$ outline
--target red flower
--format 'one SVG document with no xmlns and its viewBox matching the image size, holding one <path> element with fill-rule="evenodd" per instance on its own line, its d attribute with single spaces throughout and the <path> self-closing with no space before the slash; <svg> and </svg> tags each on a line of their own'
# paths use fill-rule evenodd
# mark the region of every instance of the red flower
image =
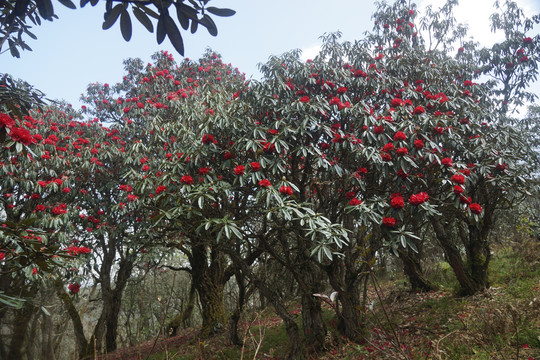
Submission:
<svg viewBox="0 0 540 360">
<path fill-rule="evenodd" d="M 383 217 L 382 221 L 382 225 L 386 227 L 392 228 L 393 227 L 396 225 L 397 221 L 395 218 L 391 217 Z"/>
<path fill-rule="evenodd" d="M 310 99 L 308 96 L 304 96 L 300 98 L 300 102 L 304 103 L 308 103 Z"/>
<path fill-rule="evenodd" d="M 393 143 L 388 143 L 386 144 L 385 144 L 381 150 L 383 152 L 384 152 L 388 153 L 394 149 L 394 147 Z"/>
<path fill-rule="evenodd" d="M 11 128 L 15 126 L 16 125 L 14 120 L 8 115 L 4 113 L 0 113 L 0 127 L 4 126 L 8 128 Z"/>
<path fill-rule="evenodd" d="M 217 144 L 217 142 L 213 136 L 214 135 L 209 134 L 205 134 L 204 136 L 203 134 L 202 140 L 203 144 L 205 144 L 207 145 L 211 143 Z"/>
<path fill-rule="evenodd" d="M 56 206 L 52 209 L 53 214 L 58 215 L 67 213 L 67 205 L 65 204 L 61 204 Z"/>
<path fill-rule="evenodd" d="M 446 166 L 449 167 L 453 166 L 453 164 L 452 159 L 447 157 L 448 158 L 445 158 L 441 159 L 441 164 Z"/>
<path fill-rule="evenodd" d="M 464 191 L 462 187 L 458 185 L 455 185 L 453 188 L 453 192 L 458 195 L 463 193 L 463 191 Z"/>
<path fill-rule="evenodd" d="M 359 200 L 359 199 L 355 197 L 356 198 L 353 198 L 349 201 L 349 205 L 354 206 L 356 206 L 362 204 L 362 200 Z"/>
<path fill-rule="evenodd" d="M 392 160 L 392 158 L 390 154 L 386 153 L 381 153 L 381 157 L 383 161 L 387 162 Z"/>
<path fill-rule="evenodd" d="M 261 140 L 261 144 L 263 145 L 263 152 L 267 153 L 275 151 L 275 145 L 272 143 L 264 141 L 266 140 Z"/>
<path fill-rule="evenodd" d="M 145 164 L 142 168 L 142 171 L 148 171 L 150 169 L 149 165 Z"/>
<path fill-rule="evenodd" d="M 392 208 L 397 209 L 402 209 L 404 206 L 404 198 L 401 196 L 396 196 L 392 198 L 391 199 L 391 204 Z"/>
<path fill-rule="evenodd" d="M 331 97 L 333 98 L 329 101 L 329 105 L 337 105 L 341 104 L 341 100 L 337 97 Z"/>
<path fill-rule="evenodd" d="M 69 291 L 74 294 L 77 294 L 80 290 L 81 285 L 79 284 L 69 284 L 68 287 Z"/>
<path fill-rule="evenodd" d="M 139 109 L 145 108 L 144 107 L 144 103 L 140 102 L 136 102 L 138 103 L 136 104 Z"/>
<path fill-rule="evenodd" d="M 15 141 L 28 145 L 33 144 L 34 140 L 31 134 L 27 129 L 16 127 L 12 127 L 10 132 L 9 134 L 11 138 Z"/>
<path fill-rule="evenodd" d="M 167 187 L 163 185 L 159 185 L 156 189 L 156 194 L 159 194 L 167 190 Z"/>
<path fill-rule="evenodd" d="M 259 162 L 251 162 L 250 164 L 252 171 L 256 171 L 255 172 L 260 170 L 261 166 Z"/>
<path fill-rule="evenodd" d="M 472 201 L 471 197 L 466 197 L 462 195 L 461 194 L 459 199 L 461 204 L 462 203 L 470 205 L 472 202 Z"/>
<path fill-rule="evenodd" d="M 402 131 L 398 131 L 394 136 L 394 141 L 402 141 L 406 140 L 406 135 Z"/>
<path fill-rule="evenodd" d="M 270 129 L 269 128 L 268 133 L 272 135 L 276 135 L 280 132 L 279 131 L 274 129 Z"/>
<path fill-rule="evenodd" d="M 130 202 L 136 201 L 140 198 L 137 196 L 132 194 L 128 194 L 127 196 L 127 200 Z"/>
<path fill-rule="evenodd" d="M 418 106 L 414 108 L 413 113 L 414 114 L 421 114 L 425 113 L 425 109 L 421 106 Z"/>
<path fill-rule="evenodd" d="M 204 168 L 200 168 L 199 171 L 199 175 L 203 175 L 203 176 L 207 174 L 210 170 L 210 168 L 208 167 L 202 167 Z"/>
<path fill-rule="evenodd" d="M 234 173 L 237 175 L 243 175 L 245 170 L 245 166 L 241 165 L 239 165 L 234 168 Z"/>
<path fill-rule="evenodd" d="M 189 185 L 193 184 L 193 180 L 192 176 L 188 175 L 184 175 L 183 177 L 182 175 L 181 182 L 183 184 Z"/>
<path fill-rule="evenodd" d="M 422 140 L 418 139 L 417 138 L 414 142 L 414 147 L 419 150 L 423 148 L 424 146 L 424 142 Z"/>
<path fill-rule="evenodd" d="M 339 87 L 337 90 L 338 93 L 341 94 L 345 94 L 343 93 L 347 92 L 348 88 L 344 87 Z"/>
<path fill-rule="evenodd" d="M 400 98 L 394 98 L 391 102 L 391 107 L 395 107 L 402 106 L 404 105 L 404 101 Z"/>
<path fill-rule="evenodd" d="M 269 180 L 267 179 L 263 179 L 261 180 L 260 180 L 258 184 L 263 187 L 267 187 L 271 186 L 271 184 Z"/>
<path fill-rule="evenodd" d="M 523 42 L 526 43 L 532 43 L 533 41 L 534 40 L 530 37 L 525 37 L 524 39 L 523 37 Z"/>
<path fill-rule="evenodd" d="M 66 187 L 62 189 L 62 192 L 67 193 L 71 192 L 70 191 L 70 188 Z"/>
<path fill-rule="evenodd" d="M 403 148 L 399 148 L 396 150 L 396 154 L 399 156 L 403 156 L 408 154 L 408 149 L 404 147 Z"/>
<path fill-rule="evenodd" d="M 384 127 L 382 126 L 375 126 L 374 129 L 374 133 L 377 134 L 382 134 L 384 131 Z"/>
<path fill-rule="evenodd" d="M 293 193 L 293 189 L 289 186 L 284 185 L 280 187 L 279 192 L 283 194 L 292 195 Z"/>
<path fill-rule="evenodd" d="M 457 184 L 461 185 L 465 184 L 465 177 L 463 175 L 459 174 L 456 174 L 451 177 L 451 181 L 452 181 Z"/>
<path fill-rule="evenodd" d="M 469 209 L 470 209 L 472 213 L 476 214 L 480 214 L 482 211 L 482 206 L 476 203 L 472 203 L 469 205 Z"/>
<path fill-rule="evenodd" d="M 131 192 L 133 190 L 131 185 L 119 185 L 119 190 L 125 191 L 127 192 Z"/>
<path fill-rule="evenodd" d="M 38 211 L 42 212 L 46 210 L 46 207 L 43 205 L 41 204 L 39 204 L 37 205 L 35 210 Z"/>
<path fill-rule="evenodd" d="M 421 204 L 429 200 L 429 196 L 428 194 L 424 192 L 419 192 L 421 193 L 411 195 L 409 202 L 410 204 L 416 206 Z"/>
</svg>

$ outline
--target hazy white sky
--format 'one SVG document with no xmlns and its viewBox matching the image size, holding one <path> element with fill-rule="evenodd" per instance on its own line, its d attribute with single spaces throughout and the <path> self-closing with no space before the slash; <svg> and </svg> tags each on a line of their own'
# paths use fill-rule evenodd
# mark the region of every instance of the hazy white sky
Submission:
<svg viewBox="0 0 540 360">
<path fill-rule="evenodd" d="M 0 54 L 0 71 L 28 81 L 53 99 L 64 99 L 76 106 L 80 106 L 79 98 L 89 82 L 114 83 L 120 81 L 123 74 L 122 61 L 127 58 L 139 57 L 146 61 L 150 61 L 150 55 L 159 50 L 167 50 L 175 54 L 175 58 L 180 58 L 168 41 L 157 46 L 154 34 L 149 34 L 134 18 L 133 23 L 134 32 L 130 42 L 126 43 L 121 36 L 118 23 L 105 32 L 101 28 L 104 6 L 101 2 L 94 8 L 89 5 L 82 9 L 70 10 L 53 0 L 59 19 L 32 29 L 39 39 L 27 41 L 33 52 L 22 52 L 20 59 L 12 58 L 9 53 Z M 196 34 L 182 33 L 185 45 L 185 56 L 196 59 L 208 46 L 222 54 L 225 62 L 229 62 L 236 66 L 249 77 L 258 77 L 257 64 L 265 61 L 271 55 L 298 48 L 303 49 L 305 58 L 313 57 L 318 50 L 319 36 L 326 32 L 342 31 L 344 40 L 362 39 L 364 32 L 372 28 L 371 14 L 376 10 L 373 2 L 364 0 L 340 0 L 331 2 L 320 0 L 279 0 L 267 1 L 245 0 L 212 0 L 212 6 L 233 8 L 238 13 L 229 18 L 214 17 L 220 34 L 214 38 L 201 26 Z M 486 45 L 495 42 L 498 36 L 490 33 L 488 18 L 493 11 L 493 0 L 462 0 L 456 14 L 459 21 L 469 23 L 470 33 L 478 41 Z M 528 16 L 540 12 L 540 0 L 517 0 Z M 444 0 L 419 0 L 420 11 L 429 3 L 439 7 Z"/>
</svg>

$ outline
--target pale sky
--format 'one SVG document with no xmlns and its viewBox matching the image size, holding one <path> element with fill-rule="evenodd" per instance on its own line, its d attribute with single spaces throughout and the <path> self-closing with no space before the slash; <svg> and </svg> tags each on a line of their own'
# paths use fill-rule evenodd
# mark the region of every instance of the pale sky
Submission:
<svg viewBox="0 0 540 360">
<path fill-rule="evenodd" d="M 127 58 L 138 57 L 150 62 L 150 55 L 159 50 L 171 51 L 177 60 L 181 58 L 166 39 L 161 45 L 157 45 L 154 34 L 149 33 L 133 18 L 133 35 L 130 42 L 125 42 L 120 33 L 119 22 L 107 31 L 101 30 L 104 8 L 102 1 L 94 8 L 89 5 L 82 9 L 72 10 L 66 8 L 56 1 L 52 1 L 59 19 L 51 23 L 44 21 L 41 26 L 32 29 L 38 40 L 28 39 L 27 43 L 34 50 L 21 52 L 21 59 L 12 58 L 8 52 L 0 55 L 0 71 L 27 81 L 54 99 L 65 99 L 76 107 L 80 107 L 79 97 L 91 82 L 112 83 L 120 81 L 123 75 L 122 61 Z M 266 61 L 270 55 L 277 55 L 292 49 L 302 49 L 305 59 L 313 57 L 318 51 L 319 37 L 326 32 L 342 31 L 344 40 L 362 39 L 364 32 L 372 28 L 371 14 L 376 10 L 373 1 L 357 0 L 337 0 L 332 2 L 320 0 L 278 0 L 268 1 L 246 0 L 212 0 L 211 6 L 233 8 L 237 13 L 232 17 L 226 18 L 214 17 L 219 33 L 217 37 L 211 37 L 202 26 L 194 35 L 183 31 L 186 58 L 198 59 L 207 46 L 220 53 L 224 61 L 237 67 L 249 77 L 259 77 L 257 64 Z M 489 45 L 497 40 L 497 35 L 490 33 L 488 16 L 494 11 L 491 0 L 462 0 L 456 14 L 458 21 L 468 23 L 470 27 L 469 33 L 482 44 Z M 517 0 L 528 16 L 540 12 L 540 0 Z M 419 5 L 420 12 L 429 3 L 440 6 L 444 0 L 420 0 Z"/>
</svg>

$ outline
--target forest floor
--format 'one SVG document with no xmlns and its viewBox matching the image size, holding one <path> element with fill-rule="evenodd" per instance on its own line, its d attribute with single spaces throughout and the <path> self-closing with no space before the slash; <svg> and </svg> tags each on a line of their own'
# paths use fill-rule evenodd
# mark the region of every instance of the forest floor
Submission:
<svg viewBox="0 0 540 360">
<path fill-rule="evenodd" d="M 531 242 L 526 245 L 504 246 L 495 247 L 490 269 L 491 288 L 483 293 L 469 297 L 459 297 L 454 294 L 457 285 L 453 279 L 450 269 L 444 266 L 430 274 L 441 290 L 427 293 L 410 293 L 403 280 L 380 280 L 380 287 L 370 287 L 365 342 L 354 343 L 339 335 L 333 310 L 325 304 L 325 319 L 328 330 L 326 350 L 306 355 L 306 359 L 461 359 L 540 360 L 540 246 L 538 242 Z M 264 311 L 245 314 L 240 336 L 244 343 L 243 347 L 230 345 L 223 334 L 207 339 L 199 339 L 195 328 L 181 330 L 178 336 L 170 338 L 160 338 L 106 355 L 101 358 L 109 360 L 126 359 L 168 360 L 247 359 L 283 359 L 287 351 L 288 341 L 282 321 L 269 309 Z M 293 302 L 290 308 L 292 313 L 298 315 L 298 323 L 301 329 L 301 310 L 298 304 Z"/>
</svg>

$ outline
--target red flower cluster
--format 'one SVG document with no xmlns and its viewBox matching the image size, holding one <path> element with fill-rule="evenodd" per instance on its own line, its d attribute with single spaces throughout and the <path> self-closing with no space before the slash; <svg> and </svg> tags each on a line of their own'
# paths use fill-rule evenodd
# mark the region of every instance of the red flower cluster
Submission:
<svg viewBox="0 0 540 360">
<path fill-rule="evenodd" d="M 156 189 L 156 194 L 159 194 L 165 191 L 167 191 L 167 187 L 163 185 L 159 185 Z"/>
<path fill-rule="evenodd" d="M 429 196 L 428 194 L 424 192 L 419 192 L 421 193 L 411 195 L 409 199 L 409 203 L 412 205 L 417 206 L 429 200 Z"/>
<path fill-rule="evenodd" d="M 280 187 L 279 192 L 283 194 L 290 195 L 294 194 L 293 193 L 293 189 L 289 186 L 284 185 Z"/>
<path fill-rule="evenodd" d="M 414 108 L 413 113 L 414 114 L 421 114 L 425 113 L 425 109 L 421 106 L 418 106 Z"/>
<path fill-rule="evenodd" d="M 448 157 L 446 158 L 441 159 L 441 164 L 445 166 L 449 167 L 453 166 L 453 162 L 451 158 Z"/>
<path fill-rule="evenodd" d="M 265 178 L 265 179 L 260 180 L 258 184 L 263 187 L 267 187 L 271 186 L 271 184 L 269 180 Z"/>
<path fill-rule="evenodd" d="M 205 134 L 204 136 L 203 134 L 202 140 L 203 144 L 205 144 L 207 145 L 211 143 L 217 144 L 217 142 L 213 136 L 214 135 L 209 134 Z"/>
<path fill-rule="evenodd" d="M 119 190 L 129 192 L 133 191 L 132 186 L 130 185 L 119 185 Z"/>
<path fill-rule="evenodd" d="M 360 205 L 362 204 L 362 200 L 359 200 L 359 199 L 355 197 L 353 198 L 349 201 L 349 205 L 354 206 Z"/>
<path fill-rule="evenodd" d="M 394 141 L 402 141 L 406 140 L 406 135 L 402 131 L 398 131 L 394 136 Z"/>
<path fill-rule="evenodd" d="M 205 176 L 203 175 L 209 174 L 207 173 L 211 170 L 210 169 L 209 167 L 203 167 L 199 169 L 199 175 Z"/>
<path fill-rule="evenodd" d="M 189 185 L 193 184 L 193 180 L 192 176 L 188 175 L 184 175 L 183 177 L 182 175 L 181 182 L 183 184 Z"/>
<path fill-rule="evenodd" d="M 87 254 L 91 253 L 91 249 L 88 248 L 84 246 L 80 247 L 74 246 L 69 246 L 67 250 L 68 255 L 75 256 L 79 255 L 80 254 Z"/>
<path fill-rule="evenodd" d="M 67 205 L 65 204 L 61 204 L 56 206 L 52 209 L 53 214 L 58 215 L 67 213 Z"/>
<path fill-rule="evenodd" d="M 250 164 L 252 171 L 254 171 L 255 172 L 260 170 L 261 166 L 259 162 L 251 162 Z"/>
<path fill-rule="evenodd" d="M 4 113 L 0 113 L 0 127 L 4 126 L 8 128 L 11 128 L 15 126 L 16 125 L 14 120 L 8 115 Z"/>
<path fill-rule="evenodd" d="M 234 173 L 237 175 L 243 175 L 245 171 L 245 166 L 241 165 L 239 165 L 234 168 Z"/>
<path fill-rule="evenodd" d="M 469 209 L 470 209 L 472 213 L 477 214 L 481 214 L 482 210 L 482 206 L 477 203 L 472 203 L 469 205 Z"/>
<path fill-rule="evenodd" d="M 408 149 L 405 147 L 401 147 L 403 148 L 399 148 L 396 150 L 396 154 L 399 156 L 403 156 L 408 154 Z"/>
<path fill-rule="evenodd" d="M 459 174 L 455 174 L 451 177 L 451 181 L 457 184 L 461 185 L 465 184 L 465 177 L 463 175 Z"/>
<path fill-rule="evenodd" d="M 15 141 L 28 145 L 32 144 L 34 141 L 34 139 L 29 131 L 26 129 L 18 127 L 12 127 L 10 132 L 9 134 L 11 138 Z"/>
<path fill-rule="evenodd" d="M 69 284 L 68 287 L 69 291 L 73 294 L 77 294 L 80 290 L 81 285 L 79 284 Z"/>
<path fill-rule="evenodd" d="M 304 96 L 300 98 L 300 102 L 304 103 L 308 103 L 310 100 L 311 99 L 307 96 Z"/>
<path fill-rule="evenodd" d="M 397 221 L 395 218 L 391 217 L 383 217 L 382 221 L 382 225 L 386 227 L 392 228 L 393 227 L 396 225 Z"/>
<path fill-rule="evenodd" d="M 391 204 L 392 208 L 397 209 L 402 209 L 404 206 L 404 199 L 401 194 L 402 193 L 395 193 L 391 195 Z"/>
</svg>

